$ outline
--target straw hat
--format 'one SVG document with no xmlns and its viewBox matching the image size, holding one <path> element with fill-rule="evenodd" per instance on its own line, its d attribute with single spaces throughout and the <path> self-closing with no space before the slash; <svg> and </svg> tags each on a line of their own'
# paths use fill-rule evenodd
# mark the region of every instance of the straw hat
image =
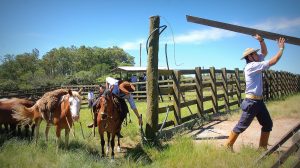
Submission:
<svg viewBox="0 0 300 168">
<path fill-rule="evenodd" d="M 250 54 L 254 52 L 256 52 L 260 50 L 261 49 L 248 48 L 247 47 L 243 53 L 243 57 L 240 59 L 243 59 Z"/>
<path fill-rule="evenodd" d="M 135 89 L 134 85 L 129 82 L 125 81 L 124 81 L 119 84 L 119 88 L 123 93 L 127 95 L 128 94 L 131 92 L 134 92 L 135 90 Z"/>
</svg>

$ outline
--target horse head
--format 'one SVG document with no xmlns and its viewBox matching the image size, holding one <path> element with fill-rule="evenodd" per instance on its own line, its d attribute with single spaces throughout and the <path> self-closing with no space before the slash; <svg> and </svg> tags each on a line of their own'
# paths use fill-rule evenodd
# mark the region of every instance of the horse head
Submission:
<svg viewBox="0 0 300 168">
<path fill-rule="evenodd" d="M 111 94 L 105 94 L 107 95 L 102 95 L 100 98 L 99 104 L 100 108 L 99 111 L 101 115 L 101 119 L 106 119 L 108 117 L 112 117 L 113 115 L 113 109 L 112 98 Z"/>
<path fill-rule="evenodd" d="M 68 91 L 69 95 L 68 93 L 69 98 L 68 99 L 70 106 L 70 110 L 73 120 L 76 121 L 79 119 L 80 114 L 80 110 L 81 106 L 82 98 L 80 95 L 80 92 L 72 91 L 70 90 Z"/>
</svg>

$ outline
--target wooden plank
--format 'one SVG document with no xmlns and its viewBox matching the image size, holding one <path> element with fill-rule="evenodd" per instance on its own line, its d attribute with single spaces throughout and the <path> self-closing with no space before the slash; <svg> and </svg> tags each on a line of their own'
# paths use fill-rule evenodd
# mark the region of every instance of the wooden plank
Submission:
<svg viewBox="0 0 300 168">
<path fill-rule="evenodd" d="M 182 75 L 186 75 L 189 74 L 187 75 L 191 74 L 195 74 L 195 70 L 191 69 L 192 70 L 188 69 L 183 69 L 185 70 L 179 70 Z"/>
<path fill-rule="evenodd" d="M 167 111 L 167 107 L 160 107 L 158 110 L 159 115 L 160 114 L 168 112 Z M 170 106 L 169 107 L 169 111 L 174 111 L 174 106 L 172 105 Z"/>
<path fill-rule="evenodd" d="M 188 101 L 183 102 L 185 103 L 181 103 L 181 108 L 187 107 L 193 105 L 197 104 L 197 100 L 190 100 Z"/>
<path fill-rule="evenodd" d="M 299 123 L 294 127 L 284 136 L 283 137 L 280 141 L 267 151 L 266 152 L 262 154 L 258 160 L 258 161 L 262 159 L 266 156 L 271 154 L 275 151 L 291 137 L 293 136 L 295 132 L 297 132 L 300 128 L 300 123 Z"/>
<path fill-rule="evenodd" d="M 229 105 L 230 106 L 238 105 L 240 103 L 237 101 L 233 101 L 235 102 L 230 102 Z"/>
<path fill-rule="evenodd" d="M 276 40 L 280 38 L 278 37 L 284 37 L 286 41 L 286 43 L 297 45 L 300 45 L 300 38 L 279 34 L 265 31 L 251 28 L 235 25 L 221 22 L 205 19 L 197 17 L 186 15 L 187 21 L 199 24 L 201 24 L 209 26 L 223 29 L 236 32 L 245 34 L 252 35 L 258 34 L 265 38 L 273 40 Z"/>
<path fill-rule="evenodd" d="M 291 167 L 294 168 L 299 168 L 300 166 L 300 160 L 299 160 Z"/>
<path fill-rule="evenodd" d="M 287 159 L 287 158 L 299 149 L 298 145 L 300 142 L 300 138 L 297 142 L 293 143 L 293 145 L 284 153 L 283 153 L 273 165 L 272 168 L 277 168 L 281 166 Z"/>
<path fill-rule="evenodd" d="M 184 123 L 192 120 L 193 119 L 198 118 L 198 114 L 194 113 L 196 114 L 192 114 L 188 116 L 182 118 L 182 123 Z"/>
</svg>

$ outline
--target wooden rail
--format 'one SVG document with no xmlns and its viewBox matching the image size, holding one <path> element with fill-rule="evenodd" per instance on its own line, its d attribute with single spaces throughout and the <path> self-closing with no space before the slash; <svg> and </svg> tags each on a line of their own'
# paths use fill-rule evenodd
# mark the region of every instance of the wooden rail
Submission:
<svg viewBox="0 0 300 168">
<path fill-rule="evenodd" d="M 168 71 L 168 80 L 158 81 L 160 94 L 165 97 L 166 96 L 172 100 L 169 105 L 169 111 L 174 113 L 174 118 L 170 118 L 168 122 L 163 127 L 168 127 L 174 125 L 179 125 L 194 117 L 207 115 L 207 114 L 224 112 L 240 106 L 245 88 L 245 83 L 243 73 L 240 69 L 228 70 L 226 68 L 220 69 L 216 69 L 212 67 L 208 69 L 201 69 L 199 66 L 191 70 L 176 70 L 171 73 Z M 263 73 L 264 85 L 264 99 L 267 100 L 278 99 L 300 91 L 300 75 L 296 75 L 286 72 L 267 71 Z M 82 88 L 84 97 L 87 97 L 87 94 L 90 89 L 94 90 L 94 94 L 98 94 L 98 85 L 65 85 L 61 86 L 39 88 L 31 90 L 21 91 L 0 91 L 0 98 L 18 97 L 25 98 L 30 97 L 34 99 L 37 99 L 48 91 L 60 88 L 69 88 L 73 90 L 78 90 Z M 136 91 L 133 92 L 134 98 L 139 100 L 147 98 L 146 89 L 146 82 L 136 82 Z M 158 108 L 159 116 L 164 116 L 166 112 L 166 107 L 162 106 Z M 183 109 L 191 106 L 196 106 L 191 113 L 186 113 L 186 111 L 182 114 Z M 193 94 L 193 99 L 187 99 L 186 94 Z"/>
</svg>

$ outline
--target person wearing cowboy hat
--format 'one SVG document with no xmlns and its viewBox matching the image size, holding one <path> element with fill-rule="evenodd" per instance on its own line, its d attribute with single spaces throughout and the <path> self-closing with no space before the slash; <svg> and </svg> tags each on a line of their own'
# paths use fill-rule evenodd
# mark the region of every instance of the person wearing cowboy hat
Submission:
<svg viewBox="0 0 300 168">
<path fill-rule="evenodd" d="M 134 112 L 138 119 L 139 123 L 139 125 L 143 125 L 143 122 L 141 117 L 135 104 L 133 97 L 131 93 L 135 91 L 135 88 L 133 84 L 127 81 L 118 80 L 110 77 L 107 77 L 106 80 L 106 89 L 107 87 L 110 91 L 112 93 L 117 96 L 122 110 L 121 118 L 121 121 L 122 123 L 126 116 L 129 111 L 127 105 L 125 101 L 126 98 L 128 102 L 129 103 L 131 108 Z M 121 136 L 123 135 L 119 134 L 120 137 L 123 137 Z"/>
<path fill-rule="evenodd" d="M 264 58 L 268 53 L 266 45 L 263 38 L 260 35 L 256 34 L 254 38 L 259 41 L 261 48 L 261 52 L 262 53 L 258 54 L 259 49 L 250 48 L 246 48 L 241 59 L 246 59 L 246 65 L 244 69 L 245 79 L 246 84 L 245 93 L 245 98 L 241 105 L 242 113 L 240 119 L 236 125 L 231 132 L 225 144 L 225 146 L 232 150 L 233 150 L 233 145 L 240 133 L 244 132 L 249 126 L 255 117 L 256 117 L 259 123 L 262 127 L 261 130 L 261 134 L 259 143 L 259 147 L 266 150 L 267 148 L 269 136 L 273 126 L 272 120 L 263 100 L 263 85 L 262 72 L 277 63 L 281 57 L 283 53 L 285 45 L 285 39 L 281 37 L 277 40 L 279 51 L 269 60 L 264 60 Z"/>
<path fill-rule="evenodd" d="M 96 107 L 98 104 L 100 100 L 100 98 L 104 92 L 105 90 L 104 86 L 100 84 L 99 83 L 98 90 L 99 88 L 98 92 L 98 96 L 95 98 L 95 102 L 94 100 L 91 107 L 92 108 L 93 116 L 93 122 L 91 123 L 86 127 L 91 128 L 98 126 L 97 125 L 97 118 Z"/>
</svg>

